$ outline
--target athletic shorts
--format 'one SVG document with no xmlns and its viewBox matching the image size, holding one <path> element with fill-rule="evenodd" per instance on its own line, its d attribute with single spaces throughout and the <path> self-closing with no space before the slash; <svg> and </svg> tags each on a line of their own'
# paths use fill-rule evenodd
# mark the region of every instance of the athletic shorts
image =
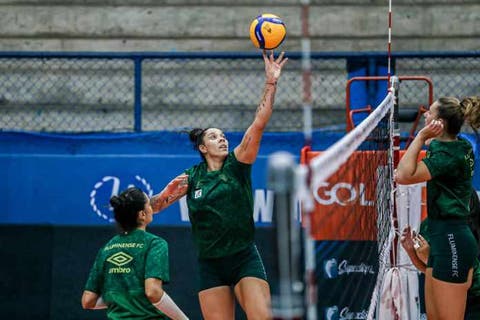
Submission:
<svg viewBox="0 0 480 320">
<path fill-rule="evenodd" d="M 220 286 L 235 286 L 243 277 L 253 277 L 265 280 L 266 282 L 267 278 L 264 266 L 256 245 L 253 244 L 241 251 L 232 255 L 218 258 L 202 259 L 199 258 L 199 291 Z"/>
<path fill-rule="evenodd" d="M 478 251 L 477 243 L 466 221 L 458 220 L 443 220 L 429 219 L 430 253 L 427 266 L 432 268 L 432 276 L 436 279 L 452 283 L 465 283 L 468 278 L 468 271 L 473 268 Z"/>
</svg>

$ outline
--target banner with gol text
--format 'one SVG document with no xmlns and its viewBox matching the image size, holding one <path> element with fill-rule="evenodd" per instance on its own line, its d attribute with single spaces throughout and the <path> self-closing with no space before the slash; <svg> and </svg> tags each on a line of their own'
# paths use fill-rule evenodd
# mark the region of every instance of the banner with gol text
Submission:
<svg viewBox="0 0 480 320">
<path fill-rule="evenodd" d="M 387 151 L 356 151 L 349 158 L 328 180 L 317 185 L 314 193 L 315 205 L 311 220 L 312 226 L 312 237 L 317 240 L 335 240 L 368 241 L 376 240 L 377 232 L 377 219 L 379 210 L 383 214 L 390 214 L 389 200 L 391 196 L 389 183 L 390 179 L 387 168 Z M 306 151 L 302 156 L 302 163 L 310 161 L 317 156 L 321 156 L 322 152 L 314 151 Z M 426 216 L 426 193 L 423 187 L 422 194 L 422 217 Z M 425 151 L 421 151 L 419 159 L 425 157 Z M 404 154 L 402 150 L 400 156 Z"/>
</svg>

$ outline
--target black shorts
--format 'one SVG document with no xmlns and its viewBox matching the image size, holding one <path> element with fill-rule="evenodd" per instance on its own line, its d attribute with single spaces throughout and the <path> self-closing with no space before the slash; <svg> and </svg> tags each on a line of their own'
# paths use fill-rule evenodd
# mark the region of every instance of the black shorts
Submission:
<svg viewBox="0 0 480 320">
<path fill-rule="evenodd" d="M 241 251 L 232 255 L 218 258 L 204 259 L 199 259 L 199 291 L 205 290 L 211 288 L 221 286 L 235 286 L 243 277 L 254 277 L 267 281 L 267 275 L 261 258 L 256 245 L 253 244 Z"/>
<path fill-rule="evenodd" d="M 440 220 L 429 219 L 430 253 L 427 266 L 432 268 L 432 276 L 436 279 L 452 283 L 463 283 L 467 281 L 469 270 L 473 268 L 476 257 L 478 252 L 477 243 L 471 231 L 466 222 L 453 220 L 446 221 Z"/>
</svg>

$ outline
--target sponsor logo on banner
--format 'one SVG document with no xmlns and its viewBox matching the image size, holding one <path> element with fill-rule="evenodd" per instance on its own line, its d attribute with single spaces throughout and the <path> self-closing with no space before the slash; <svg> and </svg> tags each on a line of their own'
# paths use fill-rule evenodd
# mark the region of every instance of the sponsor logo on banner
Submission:
<svg viewBox="0 0 480 320">
<path fill-rule="evenodd" d="M 312 236 L 315 240 L 366 241 L 377 241 L 377 226 L 377 215 L 382 219 L 386 217 L 390 211 L 392 202 L 390 189 L 391 171 L 390 167 L 383 160 L 380 164 L 377 159 L 386 159 L 386 151 L 355 151 L 348 159 L 327 181 L 320 181 L 317 185 L 313 186 L 315 203 L 314 209 L 311 215 L 311 224 Z M 322 155 L 322 152 L 309 151 L 302 155 L 302 164 Z M 426 207 L 422 204 L 422 216 L 426 211 Z M 421 152 L 419 159 L 425 157 L 425 151 Z"/>
<path fill-rule="evenodd" d="M 356 151 L 349 158 L 327 181 L 320 182 L 314 186 L 314 193 L 315 205 L 311 220 L 312 237 L 316 240 L 326 240 L 375 241 L 377 234 L 377 211 L 386 209 L 376 207 L 379 197 L 377 189 L 385 189 L 377 181 L 384 181 L 385 169 L 376 160 L 379 156 L 383 156 L 384 151 Z M 321 152 L 311 152 L 306 156 L 312 159 L 321 154 Z M 381 195 L 382 203 L 387 203 L 388 196 Z M 378 167 L 369 168 L 368 162 Z"/>
<path fill-rule="evenodd" d="M 346 274 L 348 275 L 354 273 L 359 273 L 365 275 L 375 274 L 374 268 L 372 265 L 368 265 L 363 263 L 356 265 L 349 264 L 347 260 L 342 260 L 339 264 L 335 258 L 331 258 L 333 259 L 324 260 L 323 267 L 324 265 L 324 274 L 325 278 L 330 279 L 336 278 L 340 275 Z"/>
<path fill-rule="evenodd" d="M 325 320 L 358 320 L 367 319 L 368 312 L 369 311 L 365 310 L 358 312 L 354 312 L 350 311 L 348 307 L 345 307 L 341 309 L 340 310 L 338 306 L 329 306 L 331 307 L 326 307 L 324 310 L 324 314 Z"/>
<path fill-rule="evenodd" d="M 114 176 L 105 176 L 98 181 L 94 186 L 92 191 L 90 193 L 90 205 L 97 216 L 104 220 L 111 222 L 115 222 L 112 214 L 113 210 L 109 203 L 109 199 L 113 196 L 118 195 L 119 192 L 127 188 L 136 186 L 144 191 L 149 197 L 153 196 L 153 190 L 148 182 L 143 178 L 137 175 L 132 178 L 121 178 Z"/>
<path fill-rule="evenodd" d="M 331 186 L 329 183 L 320 183 L 318 186 L 318 191 L 314 195 L 315 200 L 319 203 L 323 205 L 328 205 L 337 204 L 341 206 L 355 205 L 356 203 L 360 206 L 374 206 L 374 201 L 366 199 L 366 194 L 365 192 L 366 188 L 364 183 L 360 183 L 357 185 L 345 182 L 339 182 Z"/>
</svg>

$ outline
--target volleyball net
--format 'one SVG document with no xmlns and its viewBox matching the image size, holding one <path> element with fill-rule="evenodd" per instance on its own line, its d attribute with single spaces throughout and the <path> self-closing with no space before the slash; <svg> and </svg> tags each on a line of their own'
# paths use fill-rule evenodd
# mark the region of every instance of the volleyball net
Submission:
<svg viewBox="0 0 480 320">
<path fill-rule="evenodd" d="M 271 157 L 269 163 L 269 175 L 274 181 L 270 185 L 275 193 L 276 213 L 279 250 L 278 264 L 288 277 L 280 275 L 279 279 L 284 285 L 276 300 L 274 291 L 273 300 L 277 319 L 295 319 L 301 315 L 308 319 L 373 319 L 386 271 L 392 264 L 392 244 L 395 238 L 394 217 L 394 186 L 393 177 L 395 149 L 394 140 L 394 121 L 395 91 L 392 87 L 382 102 L 356 127 L 325 151 L 315 151 L 306 146 L 301 152 L 301 165 L 295 168 L 293 174 L 287 169 L 293 161 L 278 154 Z M 292 215 L 280 211 L 295 211 L 291 204 L 294 197 L 301 205 L 303 230 L 306 239 L 303 243 L 304 269 L 304 292 L 306 308 L 303 315 L 298 312 L 298 287 L 297 275 L 291 270 L 298 270 L 298 255 L 291 247 L 300 246 L 298 234 L 291 228 Z M 282 195 L 291 200 L 279 206 Z M 288 189 L 288 177 L 295 180 Z M 287 219 L 283 224 L 287 229 L 281 227 L 282 216 Z"/>
<path fill-rule="evenodd" d="M 382 285 L 383 275 L 390 262 L 390 249 L 395 235 L 392 222 L 393 206 L 393 125 L 394 93 L 390 92 L 366 119 L 330 148 L 323 152 L 304 150 L 302 156 L 302 162 L 310 167 L 311 175 L 310 191 L 313 196 L 312 206 L 307 208 L 305 217 L 310 220 L 310 235 L 316 242 L 314 259 L 321 263 L 315 267 L 319 288 L 329 288 L 328 292 L 319 293 L 320 311 L 327 320 L 335 318 L 332 314 L 340 314 L 348 312 L 344 306 L 349 306 L 357 313 L 366 313 L 365 307 L 371 303 L 368 313 L 372 313 L 378 300 L 378 293 Z M 351 275 L 359 281 L 342 280 L 346 275 Z"/>
</svg>

